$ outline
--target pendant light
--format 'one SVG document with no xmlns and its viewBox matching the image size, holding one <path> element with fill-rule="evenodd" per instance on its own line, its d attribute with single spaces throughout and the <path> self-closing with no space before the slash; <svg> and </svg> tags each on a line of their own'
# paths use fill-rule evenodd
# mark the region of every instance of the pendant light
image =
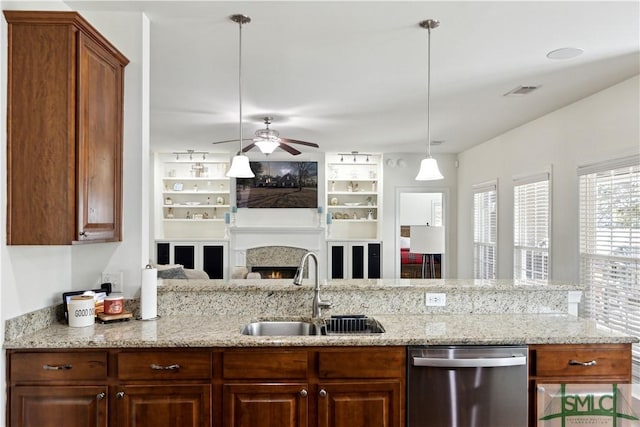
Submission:
<svg viewBox="0 0 640 427">
<path fill-rule="evenodd" d="M 443 179 L 443 176 L 439 170 L 436 159 L 431 156 L 431 144 L 430 121 L 430 99 L 431 69 L 431 30 L 439 26 L 439 21 L 432 19 L 428 19 L 419 23 L 420 26 L 428 30 L 428 64 L 427 87 L 427 132 L 428 144 L 427 157 L 421 161 L 420 169 L 415 179 L 415 180 L 422 181 L 436 180 Z"/>
<path fill-rule="evenodd" d="M 240 149 L 237 154 L 233 157 L 231 166 L 226 175 L 227 177 L 244 178 L 251 178 L 255 176 L 250 167 L 248 157 L 243 154 L 243 124 L 242 101 L 242 76 L 241 72 L 242 68 L 242 25 L 251 22 L 251 18 L 248 16 L 240 14 L 235 14 L 230 17 L 230 19 L 239 24 L 239 46 L 238 69 L 239 112 L 239 135 Z"/>
</svg>

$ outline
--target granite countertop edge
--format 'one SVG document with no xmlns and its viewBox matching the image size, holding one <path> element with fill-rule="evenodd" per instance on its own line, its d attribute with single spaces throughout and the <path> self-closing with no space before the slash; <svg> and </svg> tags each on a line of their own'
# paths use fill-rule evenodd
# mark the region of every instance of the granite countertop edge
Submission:
<svg viewBox="0 0 640 427">
<path fill-rule="evenodd" d="M 399 346 L 422 345 L 517 345 L 540 344 L 607 344 L 640 342 L 638 338 L 601 329 L 592 321 L 570 315 L 558 314 L 521 314 L 497 315 L 489 314 L 467 315 L 382 315 L 373 315 L 387 330 L 382 334 L 309 336 L 267 337 L 244 336 L 239 332 L 243 325 L 260 318 L 239 315 L 235 316 L 168 316 L 149 321 L 132 320 L 107 324 L 97 324 L 83 328 L 72 328 L 64 324 L 55 324 L 33 333 L 3 342 L 6 349 L 142 348 L 282 347 Z"/>
</svg>

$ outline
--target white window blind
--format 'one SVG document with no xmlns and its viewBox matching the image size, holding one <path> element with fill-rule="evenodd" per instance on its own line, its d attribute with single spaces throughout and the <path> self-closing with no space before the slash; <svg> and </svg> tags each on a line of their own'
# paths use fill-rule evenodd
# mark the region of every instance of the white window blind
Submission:
<svg viewBox="0 0 640 427">
<path fill-rule="evenodd" d="M 514 180 L 514 279 L 538 279 L 545 280 L 549 278 L 550 216 L 550 182 L 548 173 Z"/>
<path fill-rule="evenodd" d="M 473 187 L 474 233 L 474 278 L 481 279 L 495 279 L 497 271 L 497 183 L 493 182 L 476 186 Z"/>
<path fill-rule="evenodd" d="M 634 336 L 640 336 L 640 156 L 633 156 L 616 162 L 608 162 L 601 165 L 593 165 L 579 169 L 580 257 L 580 281 L 586 286 L 585 301 L 582 314 L 595 320 L 602 326 Z M 633 346 L 634 382 L 640 382 L 640 346 Z"/>
</svg>

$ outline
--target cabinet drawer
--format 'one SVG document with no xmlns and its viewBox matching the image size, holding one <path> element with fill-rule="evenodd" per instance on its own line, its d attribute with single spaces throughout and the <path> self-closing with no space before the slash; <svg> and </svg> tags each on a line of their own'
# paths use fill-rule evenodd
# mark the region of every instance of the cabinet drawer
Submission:
<svg viewBox="0 0 640 427">
<path fill-rule="evenodd" d="M 561 376 L 578 377 L 588 376 L 629 377 L 631 370 L 631 351 L 629 345 L 623 344 L 619 345 L 575 345 L 543 346 L 534 348 L 535 358 L 534 370 L 533 374 L 538 376 L 555 377 Z"/>
<path fill-rule="evenodd" d="M 117 354 L 117 377 L 122 380 L 154 380 L 177 379 L 206 379 L 211 377 L 212 365 L 210 352 L 206 351 L 162 351 L 122 352 Z"/>
<path fill-rule="evenodd" d="M 31 381 L 101 380 L 107 378 L 107 352 L 58 352 L 30 353 L 16 352 L 11 354 L 10 361 L 10 373 L 12 382 Z"/>
<path fill-rule="evenodd" d="M 223 355 L 223 377 L 229 379 L 282 379 L 307 378 L 308 359 L 307 351 L 303 350 L 262 350 L 256 351 L 246 350 L 232 351 L 225 351 Z"/>
<path fill-rule="evenodd" d="M 406 357 L 404 348 L 378 348 L 339 349 L 321 350 L 318 355 L 319 378 L 397 378 L 404 375 Z"/>
</svg>

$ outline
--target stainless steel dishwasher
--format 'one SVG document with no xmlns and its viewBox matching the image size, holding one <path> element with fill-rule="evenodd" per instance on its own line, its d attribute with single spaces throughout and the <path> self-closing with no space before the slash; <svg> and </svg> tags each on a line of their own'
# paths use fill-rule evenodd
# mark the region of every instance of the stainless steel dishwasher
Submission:
<svg viewBox="0 0 640 427">
<path fill-rule="evenodd" d="M 523 346 L 430 346 L 426 347 L 408 347 L 407 408 L 407 427 L 527 427 L 528 392 L 527 347 Z"/>
</svg>

